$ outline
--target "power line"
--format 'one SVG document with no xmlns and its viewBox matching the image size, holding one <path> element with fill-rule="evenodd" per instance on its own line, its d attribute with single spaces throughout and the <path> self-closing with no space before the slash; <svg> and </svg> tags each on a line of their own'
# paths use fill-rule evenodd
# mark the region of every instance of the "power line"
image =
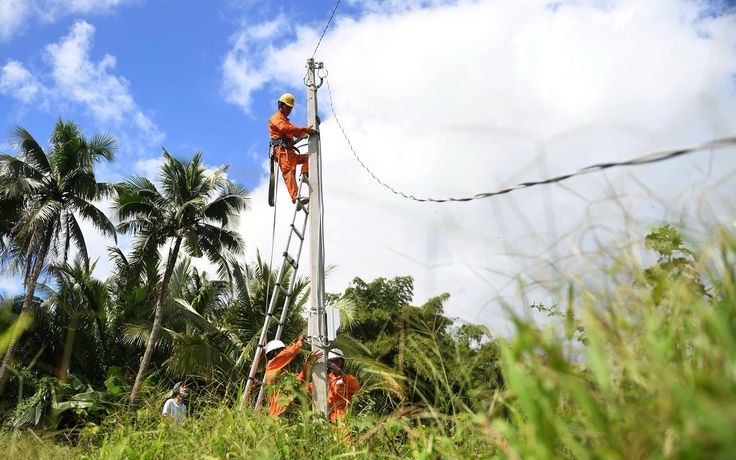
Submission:
<svg viewBox="0 0 736 460">
<path fill-rule="evenodd" d="M 487 198 L 508 193 L 515 190 L 559 182 L 572 177 L 599 171 L 614 167 L 630 166 L 646 164 L 664 161 L 686 154 L 708 149 L 723 148 L 736 145 L 736 137 L 724 138 L 714 140 L 700 144 L 681 148 L 663 150 L 647 153 L 626 161 L 600 163 L 585 167 L 575 171 L 538 181 L 523 182 L 516 185 L 490 192 L 480 193 L 469 197 L 453 198 L 419 198 L 395 189 L 378 178 L 361 160 L 354 148 L 335 112 L 334 104 L 329 79 L 325 78 L 327 85 L 330 102 L 331 111 L 353 154 L 361 166 L 380 184 L 395 194 L 414 201 L 442 203 L 449 202 L 464 202 Z"/>
<path fill-rule="evenodd" d="M 325 35 L 340 3 L 340 0 L 337 0 L 337 1 L 333 10 L 326 24 L 313 53 L 312 58 L 314 58 L 323 38 L 324 38 Z"/>
</svg>

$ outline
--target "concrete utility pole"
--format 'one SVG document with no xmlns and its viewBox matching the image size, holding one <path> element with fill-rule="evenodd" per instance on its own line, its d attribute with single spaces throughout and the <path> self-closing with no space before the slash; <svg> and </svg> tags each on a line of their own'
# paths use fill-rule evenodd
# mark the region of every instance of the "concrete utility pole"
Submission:
<svg viewBox="0 0 736 460">
<path fill-rule="evenodd" d="M 327 384 L 327 355 L 326 351 L 327 331 L 325 308 L 324 259 L 324 238 L 322 200 L 320 134 L 310 135 L 308 147 L 309 159 L 309 180 L 310 184 L 309 205 L 310 279 L 311 279 L 309 329 L 313 350 L 320 349 L 325 350 L 323 357 L 314 363 L 312 374 L 313 390 L 313 411 L 322 412 L 328 417 Z M 307 62 L 307 119 L 308 125 L 318 128 L 317 117 L 317 94 L 318 86 L 316 82 L 315 70 L 322 68 L 322 63 L 315 63 L 311 57 Z"/>
</svg>

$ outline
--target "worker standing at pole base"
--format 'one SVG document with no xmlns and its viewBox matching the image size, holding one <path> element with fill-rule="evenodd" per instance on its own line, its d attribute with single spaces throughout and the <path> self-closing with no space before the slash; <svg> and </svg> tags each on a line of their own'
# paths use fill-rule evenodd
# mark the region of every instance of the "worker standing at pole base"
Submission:
<svg viewBox="0 0 736 460">
<path fill-rule="evenodd" d="M 271 141 L 272 160 L 278 162 L 293 204 L 298 198 L 303 206 L 308 202 L 308 197 L 299 197 L 296 179 L 296 168 L 298 164 L 302 164 L 301 174 L 308 174 L 308 154 L 299 155 L 293 148 L 294 142 L 300 138 L 316 133 L 316 129 L 310 126 L 302 127 L 292 124 L 288 118 L 295 104 L 295 97 L 289 93 L 284 93 L 278 100 L 278 110 L 268 121 L 269 132 Z"/>
<path fill-rule="evenodd" d="M 296 341 L 287 347 L 281 340 L 272 340 L 267 344 L 265 349 L 267 361 L 265 376 L 265 381 L 266 385 L 275 386 L 280 377 L 286 372 L 286 368 L 292 360 L 296 357 L 303 345 L 304 334 L 300 334 Z M 272 417 L 276 417 L 284 413 L 291 404 L 293 397 L 288 390 L 284 393 L 282 390 L 274 388 L 269 393 L 269 406 L 268 415 Z M 305 376 L 297 374 L 297 381 L 303 381 Z"/>
<path fill-rule="evenodd" d="M 354 376 L 344 372 L 345 360 L 343 352 L 340 349 L 334 348 L 328 352 L 328 366 L 329 370 L 328 381 L 328 395 L 329 417 L 331 422 L 336 423 L 340 423 L 344 422 L 346 412 L 352 404 L 353 396 L 360 391 L 361 386 L 358 381 Z M 308 367 L 317 359 L 321 358 L 323 352 L 320 349 L 311 353 L 308 357 L 302 370 L 299 375 L 306 375 L 308 372 Z M 313 388 L 313 382 L 307 383 L 307 390 L 311 395 Z"/>
<path fill-rule="evenodd" d="M 329 413 L 330 419 L 333 423 L 344 421 L 346 411 L 351 406 L 354 395 L 360 390 L 361 386 L 354 376 L 344 372 L 345 360 L 343 352 L 335 347 L 328 353 L 328 368 L 330 369 L 328 379 L 328 391 Z"/>
</svg>

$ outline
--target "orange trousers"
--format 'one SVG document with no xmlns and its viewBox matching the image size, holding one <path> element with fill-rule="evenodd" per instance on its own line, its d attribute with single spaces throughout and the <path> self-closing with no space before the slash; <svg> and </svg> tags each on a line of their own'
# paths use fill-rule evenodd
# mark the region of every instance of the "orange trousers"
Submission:
<svg viewBox="0 0 736 460">
<path fill-rule="evenodd" d="M 286 185 L 293 203 L 295 202 L 298 196 L 298 188 L 296 178 L 296 169 L 297 165 L 301 164 L 301 173 L 308 173 L 308 154 L 298 154 L 293 150 L 287 149 L 283 147 L 275 147 L 274 155 L 277 159 Z"/>
</svg>

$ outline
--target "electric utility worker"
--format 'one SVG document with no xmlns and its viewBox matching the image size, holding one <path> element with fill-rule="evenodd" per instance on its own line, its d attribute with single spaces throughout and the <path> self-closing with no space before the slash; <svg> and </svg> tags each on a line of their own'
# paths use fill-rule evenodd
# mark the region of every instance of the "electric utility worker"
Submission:
<svg viewBox="0 0 736 460">
<path fill-rule="evenodd" d="M 287 347 L 281 340 L 272 340 L 266 346 L 265 350 L 267 361 L 265 376 L 265 383 L 268 385 L 274 385 L 282 374 L 286 372 L 285 368 L 297 355 L 303 344 L 304 334 L 300 334 L 296 341 Z M 282 390 L 276 390 L 270 394 L 268 415 L 274 417 L 278 416 L 285 412 L 290 404 L 290 401 L 285 404 L 281 404 L 279 400 L 288 399 L 288 395 L 283 395 L 287 398 L 279 398 L 282 394 Z M 300 374 L 296 377 L 299 382 L 304 381 L 304 376 Z"/>
<path fill-rule="evenodd" d="M 284 93 L 278 100 L 278 110 L 268 121 L 270 139 L 273 155 L 273 160 L 278 162 L 293 204 L 298 198 L 303 206 L 308 203 L 308 197 L 299 197 L 296 179 L 296 166 L 301 163 L 301 174 L 308 174 L 308 154 L 298 155 L 293 148 L 295 141 L 317 132 L 312 126 L 300 127 L 292 124 L 288 118 L 295 104 L 295 99 L 292 94 Z"/>
<path fill-rule="evenodd" d="M 345 360 L 343 352 L 340 349 L 334 348 L 328 353 L 328 361 L 327 365 L 329 369 L 328 380 L 328 399 L 329 417 L 331 422 L 335 423 L 344 421 L 346 411 L 352 403 L 354 395 L 360 390 L 361 386 L 357 380 L 353 375 L 347 374 L 343 371 Z M 322 356 L 322 351 L 318 350 L 310 354 L 300 375 L 306 375 L 308 371 L 308 366 L 311 366 L 314 360 Z M 307 391 L 311 394 L 313 387 L 313 382 L 307 383 Z"/>
</svg>

